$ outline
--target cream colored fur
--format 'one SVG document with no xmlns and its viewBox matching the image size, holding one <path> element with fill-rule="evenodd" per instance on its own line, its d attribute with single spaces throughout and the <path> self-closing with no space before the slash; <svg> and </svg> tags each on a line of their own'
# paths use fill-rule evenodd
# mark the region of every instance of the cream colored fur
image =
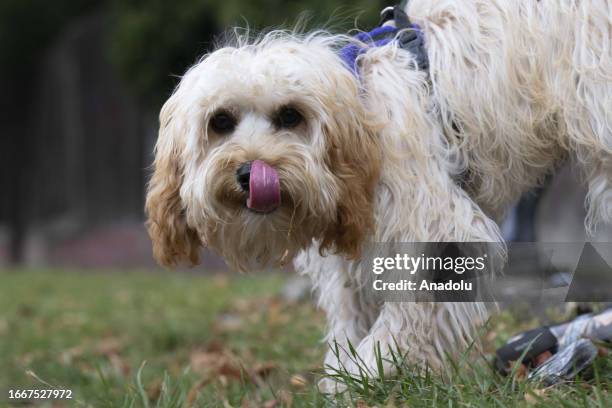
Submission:
<svg viewBox="0 0 612 408">
<path fill-rule="evenodd" d="M 503 256 L 504 246 L 497 225 L 508 206 L 567 158 L 578 161 L 589 189 L 587 228 L 612 219 L 612 2 L 608 0 L 524 0 L 410 0 L 407 14 L 423 29 L 430 66 L 428 73 L 417 70 L 412 55 L 393 44 L 369 50 L 359 58 L 359 78 L 355 77 L 335 54 L 350 39 L 321 32 L 307 35 L 273 32 L 252 43 L 239 38 L 237 44 L 217 50 L 190 69 L 162 111 L 154 172 L 147 200 L 149 227 L 158 260 L 166 265 L 194 259 L 194 249 L 203 243 L 221 254 L 234 268 L 246 270 L 295 260 L 296 268 L 311 277 L 330 324 L 326 341 L 336 340 L 343 348 L 350 340 L 370 370 L 376 376 L 375 344 L 385 353 L 397 343 L 415 361 L 442 369 L 446 355 L 462 351 L 473 339 L 474 331 L 487 315 L 483 303 L 379 303 L 360 283 L 369 269 L 361 264 L 360 249 L 368 242 L 469 241 L 498 242 L 498 255 Z M 244 197 L 233 178 L 236 168 L 242 161 L 262 159 L 279 168 L 284 205 L 271 215 L 253 214 L 244 208 Z M 304 112 L 306 125 L 290 131 L 274 129 L 270 117 L 278 106 L 293 103 Z M 233 109 L 241 120 L 232 135 L 212 135 L 207 121 L 218 108 Z M 336 368 L 340 362 L 352 372 L 358 369 L 346 353 L 341 353 L 341 362 L 329 351 L 324 364 Z M 324 390 L 338 391 L 337 385 L 328 379 L 320 384 Z M 384 364 L 388 375 L 393 373 L 393 366 Z"/>
</svg>

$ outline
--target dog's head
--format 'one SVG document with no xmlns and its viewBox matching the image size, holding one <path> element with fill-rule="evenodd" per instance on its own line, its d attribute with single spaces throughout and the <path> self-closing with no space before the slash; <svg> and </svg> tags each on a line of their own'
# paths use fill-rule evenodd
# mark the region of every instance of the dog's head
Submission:
<svg viewBox="0 0 612 408">
<path fill-rule="evenodd" d="M 374 187 L 378 178 L 380 155 L 373 129 L 374 125 L 360 99 L 358 82 L 333 50 L 333 38 L 321 35 L 299 38 L 288 35 L 271 34 L 254 44 L 222 48 L 207 56 L 185 74 L 175 92 L 162 108 L 154 165 L 146 202 L 149 233 L 154 243 L 154 254 L 159 263 L 169 266 L 182 262 L 197 263 L 200 245 L 208 246 L 223 256 L 230 266 L 243 270 L 278 264 L 291 259 L 298 250 L 318 242 L 322 251 L 333 251 L 351 258 L 358 256 L 364 238 L 373 225 Z"/>
</svg>

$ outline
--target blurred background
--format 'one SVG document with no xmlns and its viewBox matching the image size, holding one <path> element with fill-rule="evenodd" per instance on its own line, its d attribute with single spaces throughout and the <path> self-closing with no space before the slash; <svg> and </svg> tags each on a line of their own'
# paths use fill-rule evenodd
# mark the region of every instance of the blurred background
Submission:
<svg viewBox="0 0 612 408">
<path fill-rule="evenodd" d="M 221 2 L 210 0 L 145 1 L 133 0 L 60 0 L 51 2 L 40 0 L 5 0 L 0 3 L 0 109 L 2 138 L 0 142 L 0 264 L 23 264 L 31 266 L 126 267 L 153 266 L 149 241 L 143 226 L 144 193 L 157 132 L 159 110 L 186 69 L 211 48 L 216 38 L 229 27 L 291 27 L 303 12 L 310 10 L 309 26 L 329 25 L 338 32 L 356 26 L 371 27 L 377 23 L 379 11 L 389 2 L 380 1 L 312 0 L 299 1 L 277 0 L 229 0 Z M 207 255 L 205 268 L 222 268 L 224 263 Z"/>
<path fill-rule="evenodd" d="M 228 0 L 221 2 L 210 0 L 145 1 L 133 0 L 59 0 L 52 2 L 40 0 L 5 0 L 0 3 L 0 108 L 2 137 L 0 143 L 0 265 L 103 267 L 153 267 L 150 244 L 143 225 L 144 192 L 157 131 L 157 116 L 162 104 L 172 91 L 182 73 L 213 45 L 216 38 L 228 27 L 248 25 L 256 29 L 268 27 L 291 27 L 304 11 L 310 12 L 309 26 L 325 25 L 342 32 L 356 26 L 367 30 L 377 24 L 379 11 L 394 2 L 358 0 L 251 0 Z M 528 195 L 511 214 L 504 228 L 507 238 L 528 241 L 537 240 L 584 240 L 583 216 L 584 190 L 578 185 L 572 168 L 567 166 L 542 190 Z M 204 256 L 204 269 L 223 269 L 223 262 L 212 256 Z M 610 235 L 603 230 L 604 241 Z"/>
</svg>

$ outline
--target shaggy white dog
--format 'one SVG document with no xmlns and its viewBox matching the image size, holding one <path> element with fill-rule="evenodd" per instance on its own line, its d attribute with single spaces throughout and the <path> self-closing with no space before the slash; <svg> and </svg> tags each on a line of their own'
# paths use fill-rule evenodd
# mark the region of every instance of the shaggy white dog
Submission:
<svg viewBox="0 0 612 408">
<path fill-rule="evenodd" d="M 423 36 L 430 68 L 418 69 L 416 56 L 393 41 L 375 48 L 362 43 L 355 74 L 338 55 L 338 50 L 354 39 L 317 32 L 307 36 L 275 31 L 251 42 L 239 38 L 236 44 L 218 49 L 190 68 L 160 113 L 161 126 L 146 206 L 155 257 L 161 264 L 196 263 L 202 244 L 221 254 L 231 266 L 242 271 L 293 261 L 296 267 L 311 277 L 329 321 L 328 341 L 352 342 L 372 373 L 376 373 L 375 344 L 384 352 L 399 345 L 415 361 L 442 368 L 444 357 L 468 346 L 475 327 L 484 320 L 487 311 L 481 303 L 380 303 L 358 283 L 369 268 L 362 264 L 362 250 L 366 242 L 493 241 L 504 251 L 497 224 L 507 207 L 568 157 L 579 162 L 588 186 L 588 228 L 600 221 L 612 222 L 612 1 L 608 0 L 412 0 L 405 11 Z M 339 358 L 349 371 L 358 369 L 345 352 Z M 339 362 L 330 350 L 324 364 L 336 368 Z M 334 391 L 334 382 L 321 383 L 322 388 Z M 394 369 L 385 363 L 387 375 Z"/>
</svg>

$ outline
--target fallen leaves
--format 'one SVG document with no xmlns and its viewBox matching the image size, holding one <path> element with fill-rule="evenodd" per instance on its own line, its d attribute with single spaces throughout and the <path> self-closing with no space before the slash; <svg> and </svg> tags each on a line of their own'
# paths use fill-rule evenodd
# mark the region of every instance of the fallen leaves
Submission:
<svg viewBox="0 0 612 408">
<path fill-rule="evenodd" d="M 187 402 L 194 402 L 198 395 L 199 391 L 215 380 L 223 387 L 227 387 L 231 380 L 235 381 L 248 382 L 260 386 L 265 386 L 264 380 L 278 368 L 277 364 L 273 362 L 259 362 L 247 364 L 231 351 L 218 343 L 212 343 L 203 349 L 197 349 L 192 352 L 190 356 L 190 366 L 192 371 L 200 376 L 200 380 L 195 384 L 189 392 Z"/>
<path fill-rule="evenodd" d="M 294 374 L 290 379 L 290 384 L 294 387 L 298 389 L 302 389 L 304 388 L 308 385 L 308 381 L 307 380 L 304 376 L 299 374 Z"/>
<path fill-rule="evenodd" d="M 65 350 L 59 353 L 59 360 L 62 365 L 66 366 L 73 365 L 77 360 L 81 360 L 88 356 L 102 356 L 107 358 L 111 366 L 116 373 L 126 376 L 129 376 L 131 372 L 131 365 L 121 357 L 121 353 L 126 344 L 125 340 L 114 337 L 107 337 L 89 344 L 85 343 Z M 93 368 L 83 364 L 78 364 L 85 371 L 89 371 L 96 372 Z"/>
<path fill-rule="evenodd" d="M 229 331 L 236 329 L 232 323 L 237 322 L 239 318 L 243 323 L 249 323 L 253 324 L 263 322 L 270 327 L 285 325 L 291 321 L 291 307 L 277 297 L 261 297 L 259 298 L 239 298 L 234 301 L 229 311 L 220 315 L 217 320 L 216 329 L 227 327 L 229 321 Z"/>
<path fill-rule="evenodd" d="M 217 398 L 221 402 L 237 388 L 248 387 L 248 397 L 237 405 L 249 408 L 276 407 L 291 407 L 296 394 L 306 392 L 314 382 L 309 373 L 310 367 L 298 367 L 300 375 L 283 367 L 286 360 L 296 354 L 313 364 L 312 370 L 317 369 L 321 351 L 314 339 L 314 347 L 296 347 L 294 341 L 283 343 L 276 340 L 286 333 L 310 338 L 313 330 L 318 330 L 323 320 L 323 314 L 312 310 L 310 304 L 290 303 L 276 295 L 258 295 L 231 299 L 220 307 L 215 306 L 214 314 L 207 316 L 205 330 L 195 331 L 178 339 L 176 347 L 160 349 L 156 337 L 136 352 L 138 336 L 129 331 L 118 335 L 116 331 L 107 330 L 100 333 L 100 338 L 92 335 L 75 339 L 71 338 L 53 353 L 53 358 L 62 366 L 75 368 L 88 378 L 97 378 L 101 372 L 107 378 L 129 381 L 134 375 L 138 364 L 144 357 L 153 363 L 142 385 L 149 401 L 153 402 L 165 395 L 174 387 L 183 387 L 185 406 L 197 406 L 201 399 Z M 63 315 L 62 325 L 76 327 L 80 318 L 78 314 L 72 313 L 67 317 Z M 117 292 L 114 301 L 120 304 L 130 301 L 128 292 Z M 174 378 L 184 372 L 189 381 L 178 385 L 165 378 Z M 228 285 L 229 280 L 220 278 L 214 281 L 214 285 L 220 287 Z M 36 361 L 46 356 L 27 356 L 26 362 Z M 202 339 L 216 339 L 205 343 L 197 343 Z M 162 328 L 152 334 L 166 333 Z M 307 324 L 298 323 L 302 318 Z M 273 397 L 268 391 L 274 389 Z M 230 404 L 236 407 L 235 399 Z"/>
<path fill-rule="evenodd" d="M 272 362 L 259 362 L 249 366 L 245 365 L 235 354 L 218 343 L 212 343 L 205 349 L 201 349 L 193 351 L 190 356 L 190 364 L 192 371 L 201 375 L 204 380 L 210 381 L 216 377 L 223 376 L 231 379 L 256 381 L 265 378 L 277 368 L 277 364 Z"/>
<path fill-rule="evenodd" d="M 230 353 L 225 351 L 216 351 L 199 350 L 192 352 L 190 358 L 190 364 L 192 371 L 202 375 L 206 379 L 212 380 L 215 376 L 224 376 L 236 379 L 240 379 L 242 375 L 241 367 Z"/>
</svg>

